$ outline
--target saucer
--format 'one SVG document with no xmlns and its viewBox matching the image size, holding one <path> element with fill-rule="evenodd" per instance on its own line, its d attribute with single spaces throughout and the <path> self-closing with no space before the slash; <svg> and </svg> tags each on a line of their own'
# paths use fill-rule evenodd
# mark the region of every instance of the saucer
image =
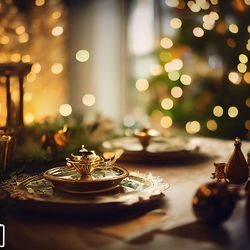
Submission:
<svg viewBox="0 0 250 250">
<path fill-rule="evenodd" d="M 48 170 L 43 174 L 44 178 L 52 183 L 56 189 L 64 192 L 80 194 L 95 193 L 103 192 L 108 191 L 114 189 L 119 186 L 121 181 L 128 176 L 129 172 L 125 169 L 117 166 L 102 167 L 96 168 L 88 175 L 84 175 L 82 176 L 75 168 L 71 168 L 67 166 L 56 167 Z"/>
</svg>

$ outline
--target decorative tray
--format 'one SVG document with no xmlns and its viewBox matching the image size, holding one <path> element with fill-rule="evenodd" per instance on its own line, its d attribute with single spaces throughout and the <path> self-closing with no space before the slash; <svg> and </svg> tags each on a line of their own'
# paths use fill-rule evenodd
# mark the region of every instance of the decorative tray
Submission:
<svg viewBox="0 0 250 250">
<path fill-rule="evenodd" d="M 121 181 L 129 175 L 128 171 L 123 168 L 117 166 L 113 166 L 96 168 L 88 175 L 82 175 L 76 168 L 65 166 L 60 167 L 56 167 L 48 170 L 44 173 L 44 178 L 50 181 L 58 190 L 71 193 L 95 193 L 107 191 L 114 189 L 119 186 Z"/>
<path fill-rule="evenodd" d="M 135 137 L 120 137 L 122 138 L 117 138 L 109 140 L 103 142 L 101 147 L 102 151 L 114 150 L 119 148 L 124 150 L 124 152 L 120 159 L 124 161 L 139 162 L 166 162 L 181 158 L 182 157 L 190 156 L 193 153 L 197 152 L 198 146 L 187 139 L 179 138 L 174 138 L 155 137 L 151 139 L 149 145 L 144 149 L 139 139 Z"/>
<path fill-rule="evenodd" d="M 55 189 L 52 183 L 44 178 L 44 174 L 41 174 L 24 178 L 21 182 L 14 179 L 7 181 L 1 185 L 1 188 L 8 192 L 11 198 L 20 204 L 23 208 L 34 211 L 59 214 L 64 213 L 90 214 L 116 211 L 122 208 L 129 207 L 132 205 L 144 203 L 164 197 L 164 192 L 170 185 L 158 177 L 155 177 L 150 174 L 147 175 L 135 172 L 131 172 L 129 176 L 122 180 L 119 186 L 112 190 L 103 193 L 95 194 L 72 194 Z"/>
</svg>

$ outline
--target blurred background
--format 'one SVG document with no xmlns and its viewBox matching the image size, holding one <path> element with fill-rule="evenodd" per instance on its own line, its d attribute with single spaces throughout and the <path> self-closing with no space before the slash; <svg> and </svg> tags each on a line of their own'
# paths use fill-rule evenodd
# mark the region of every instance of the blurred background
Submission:
<svg viewBox="0 0 250 250">
<path fill-rule="evenodd" d="M 24 121 L 27 126 L 43 122 L 63 119 L 68 121 L 73 117 L 104 117 L 124 128 L 152 127 L 167 133 L 174 131 L 183 134 L 194 134 L 225 138 L 232 138 L 236 136 L 250 140 L 250 72 L 248 59 L 250 48 L 250 0 L 198 0 L 194 1 L 172 0 L 73 0 L 0 0 L 0 63 L 15 62 L 33 63 L 31 71 L 25 79 L 24 110 Z M 5 80 L 1 76 L 0 81 L 0 126 L 5 126 L 6 118 L 6 99 Z M 11 85 L 11 94 L 13 105 L 18 102 L 18 92 L 17 85 L 14 81 Z"/>
</svg>

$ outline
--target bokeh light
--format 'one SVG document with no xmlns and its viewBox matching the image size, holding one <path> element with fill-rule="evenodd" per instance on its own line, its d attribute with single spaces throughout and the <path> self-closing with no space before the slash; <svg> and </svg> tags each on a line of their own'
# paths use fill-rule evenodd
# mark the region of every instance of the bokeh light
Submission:
<svg viewBox="0 0 250 250">
<path fill-rule="evenodd" d="M 209 120 L 206 125 L 207 125 L 208 130 L 213 131 L 217 130 L 218 125 L 217 124 L 215 120 Z"/>
<path fill-rule="evenodd" d="M 64 30 L 62 26 L 57 26 L 53 28 L 51 32 L 52 35 L 54 36 L 58 36 L 62 35 Z"/>
<path fill-rule="evenodd" d="M 188 74 L 183 74 L 182 76 L 181 74 L 180 80 L 183 85 L 190 85 L 192 80 L 191 76 L 187 75 Z"/>
<path fill-rule="evenodd" d="M 236 72 L 230 72 L 228 75 L 228 79 L 234 84 L 239 84 L 241 80 L 241 79 L 240 75 Z"/>
<path fill-rule="evenodd" d="M 164 128 L 170 128 L 172 126 L 173 122 L 172 118 L 169 116 L 163 116 L 160 121 L 161 126 Z"/>
<path fill-rule="evenodd" d="M 168 75 L 169 79 L 173 81 L 177 81 L 180 77 L 180 75 L 178 71 L 172 71 L 168 73 Z"/>
<path fill-rule="evenodd" d="M 178 18 L 172 18 L 170 22 L 170 26 L 175 29 L 179 29 L 182 25 L 182 21 Z"/>
<path fill-rule="evenodd" d="M 220 106 L 215 106 L 213 110 L 213 112 L 214 116 L 219 117 L 221 117 L 223 114 L 223 108 Z"/>
<path fill-rule="evenodd" d="M 76 52 L 76 60 L 80 62 L 84 62 L 88 61 L 88 60 L 90 56 L 89 52 L 86 50 L 80 50 Z"/>
<path fill-rule="evenodd" d="M 85 94 L 82 98 L 82 103 L 87 106 L 93 106 L 95 103 L 95 96 L 91 94 Z"/>
<path fill-rule="evenodd" d="M 191 122 L 187 122 L 185 127 L 187 132 L 187 133 L 192 134 L 198 133 L 200 131 L 201 127 L 200 123 L 197 121 L 189 121 Z"/>
<path fill-rule="evenodd" d="M 174 104 L 173 100 L 169 98 L 165 98 L 161 101 L 161 105 L 163 109 L 168 110 L 172 109 Z"/>
<path fill-rule="evenodd" d="M 194 36 L 198 37 L 202 37 L 204 34 L 204 30 L 203 29 L 199 27 L 195 27 L 193 30 L 193 32 Z"/>
<path fill-rule="evenodd" d="M 136 82 L 136 89 L 139 91 L 146 91 L 148 89 L 149 85 L 148 81 L 145 79 L 138 79 Z"/>
<path fill-rule="evenodd" d="M 72 112 L 72 108 L 70 104 L 62 104 L 59 108 L 59 113 L 63 116 L 67 117 L 67 116 L 71 115 Z"/>
<path fill-rule="evenodd" d="M 228 109 L 228 113 L 229 117 L 234 118 L 238 115 L 238 111 L 237 107 L 233 106 Z"/>
<path fill-rule="evenodd" d="M 163 48 L 168 49 L 172 47 L 173 45 L 173 43 L 171 39 L 167 37 L 165 37 L 161 39 L 160 44 Z"/>
<path fill-rule="evenodd" d="M 56 63 L 52 65 L 51 68 L 51 72 L 54 74 L 60 74 L 63 70 L 63 65 L 59 63 Z"/>
<path fill-rule="evenodd" d="M 26 124 L 30 124 L 34 122 L 34 115 L 31 113 L 27 113 L 24 117 L 24 121 Z"/>
</svg>

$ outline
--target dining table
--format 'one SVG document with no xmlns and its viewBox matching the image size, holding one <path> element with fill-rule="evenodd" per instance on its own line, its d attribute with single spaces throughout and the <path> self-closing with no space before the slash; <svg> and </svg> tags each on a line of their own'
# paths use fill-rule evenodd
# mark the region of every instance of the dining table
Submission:
<svg viewBox="0 0 250 250">
<path fill-rule="evenodd" d="M 120 211 L 109 213 L 95 213 L 90 215 L 80 214 L 73 215 L 69 213 L 56 215 L 47 213 L 27 211 L 18 206 L 14 201 L 9 201 L 7 207 L 1 205 L 0 223 L 5 225 L 5 249 L 32 249 L 36 250 L 53 249 L 67 250 L 74 249 L 116 249 L 141 249 L 145 250 L 152 249 L 184 249 L 188 250 L 199 249 L 250 249 L 250 213 L 247 203 L 247 195 L 243 195 L 238 201 L 232 215 L 223 223 L 216 227 L 211 227 L 198 220 L 193 211 L 192 200 L 196 191 L 201 185 L 215 181 L 211 179 L 215 162 L 227 162 L 234 149 L 233 140 L 201 137 L 192 137 L 192 141 L 199 146 L 196 153 L 184 158 L 180 157 L 174 160 L 157 162 L 131 162 L 118 161 L 117 164 L 131 172 L 136 172 L 158 176 L 170 185 L 160 197 L 140 206 L 136 206 Z M 250 149 L 250 141 L 242 141 L 242 151 L 245 156 Z"/>
</svg>

